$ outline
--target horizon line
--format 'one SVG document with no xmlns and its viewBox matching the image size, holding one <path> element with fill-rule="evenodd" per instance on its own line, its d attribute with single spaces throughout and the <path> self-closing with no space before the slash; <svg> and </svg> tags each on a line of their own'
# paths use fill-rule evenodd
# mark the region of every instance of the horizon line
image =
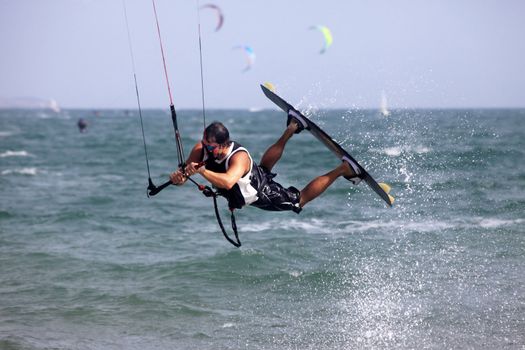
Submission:
<svg viewBox="0 0 525 350">
<path fill-rule="evenodd" d="M 525 109 L 525 105 L 523 106 L 489 106 L 447 107 L 401 107 L 389 108 L 389 111 L 410 110 L 499 110 L 514 110 Z M 132 108 L 126 107 L 59 107 L 61 111 L 66 110 L 98 111 L 109 110 L 138 111 L 136 107 Z M 281 111 L 281 109 L 275 108 L 249 107 L 207 107 L 206 110 L 234 110 L 254 112 L 263 111 Z M 321 110 L 382 110 L 378 107 L 324 107 L 317 109 Z M 8 107 L 0 106 L 0 111 L 15 110 L 51 110 L 50 108 L 32 107 Z M 182 110 L 201 111 L 203 107 L 180 107 L 176 110 Z M 143 107 L 142 110 L 158 110 L 169 109 L 169 105 L 168 107 Z"/>
</svg>

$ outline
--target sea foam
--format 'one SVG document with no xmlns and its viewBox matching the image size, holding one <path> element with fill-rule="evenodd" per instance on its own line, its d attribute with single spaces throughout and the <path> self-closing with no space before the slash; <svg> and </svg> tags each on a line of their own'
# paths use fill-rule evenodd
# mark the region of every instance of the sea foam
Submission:
<svg viewBox="0 0 525 350">
<path fill-rule="evenodd" d="M 14 151 L 8 150 L 0 154 L 0 158 L 11 157 L 26 157 L 33 156 L 33 155 L 24 150 L 20 151 Z"/>
</svg>

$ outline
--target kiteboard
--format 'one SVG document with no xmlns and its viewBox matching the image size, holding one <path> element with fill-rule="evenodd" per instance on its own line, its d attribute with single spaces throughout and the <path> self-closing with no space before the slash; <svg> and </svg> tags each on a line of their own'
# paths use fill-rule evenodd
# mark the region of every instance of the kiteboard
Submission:
<svg viewBox="0 0 525 350">
<path fill-rule="evenodd" d="M 261 85 L 262 90 L 266 97 L 272 101 L 286 113 L 289 114 L 291 110 L 293 114 L 297 113 L 302 118 L 306 124 L 305 128 L 320 141 L 333 153 L 340 159 L 349 163 L 350 165 L 358 175 L 359 179 L 364 180 L 371 189 L 375 192 L 391 207 L 394 201 L 394 197 L 389 194 L 390 190 L 390 186 L 384 183 L 378 184 L 372 177 L 356 160 L 324 131 L 322 129 L 287 102 L 265 86 Z M 356 183 L 355 178 L 348 180 Z"/>
</svg>

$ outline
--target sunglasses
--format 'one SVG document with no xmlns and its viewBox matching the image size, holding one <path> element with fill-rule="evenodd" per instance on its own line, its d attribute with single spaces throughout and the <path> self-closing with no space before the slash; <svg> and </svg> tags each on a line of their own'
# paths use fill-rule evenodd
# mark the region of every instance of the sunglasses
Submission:
<svg viewBox="0 0 525 350">
<path fill-rule="evenodd" d="M 217 146 L 206 144 L 203 142 L 202 143 L 204 147 L 205 147 L 207 151 L 211 153 L 212 152 L 218 147 L 219 146 Z"/>
</svg>

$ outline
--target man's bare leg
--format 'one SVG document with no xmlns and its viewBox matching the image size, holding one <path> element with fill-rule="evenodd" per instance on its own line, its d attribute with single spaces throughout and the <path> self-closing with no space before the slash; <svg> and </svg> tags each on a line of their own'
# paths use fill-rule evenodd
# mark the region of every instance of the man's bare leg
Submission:
<svg viewBox="0 0 525 350">
<path fill-rule="evenodd" d="M 261 159 L 260 165 L 264 167 L 270 172 L 274 166 L 280 159 L 282 155 L 287 142 L 294 134 L 298 127 L 295 121 L 292 121 L 279 139 L 273 145 L 268 148 L 264 154 Z"/>
<path fill-rule="evenodd" d="M 300 201 L 300 206 L 301 208 L 309 202 L 316 198 L 324 192 L 338 177 L 343 176 L 352 177 L 356 175 L 355 173 L 348 163 L 344 161 L 342 164 L 326 174 L 320 176 L 311 181 L 301 192 Z"/>
</svg>

